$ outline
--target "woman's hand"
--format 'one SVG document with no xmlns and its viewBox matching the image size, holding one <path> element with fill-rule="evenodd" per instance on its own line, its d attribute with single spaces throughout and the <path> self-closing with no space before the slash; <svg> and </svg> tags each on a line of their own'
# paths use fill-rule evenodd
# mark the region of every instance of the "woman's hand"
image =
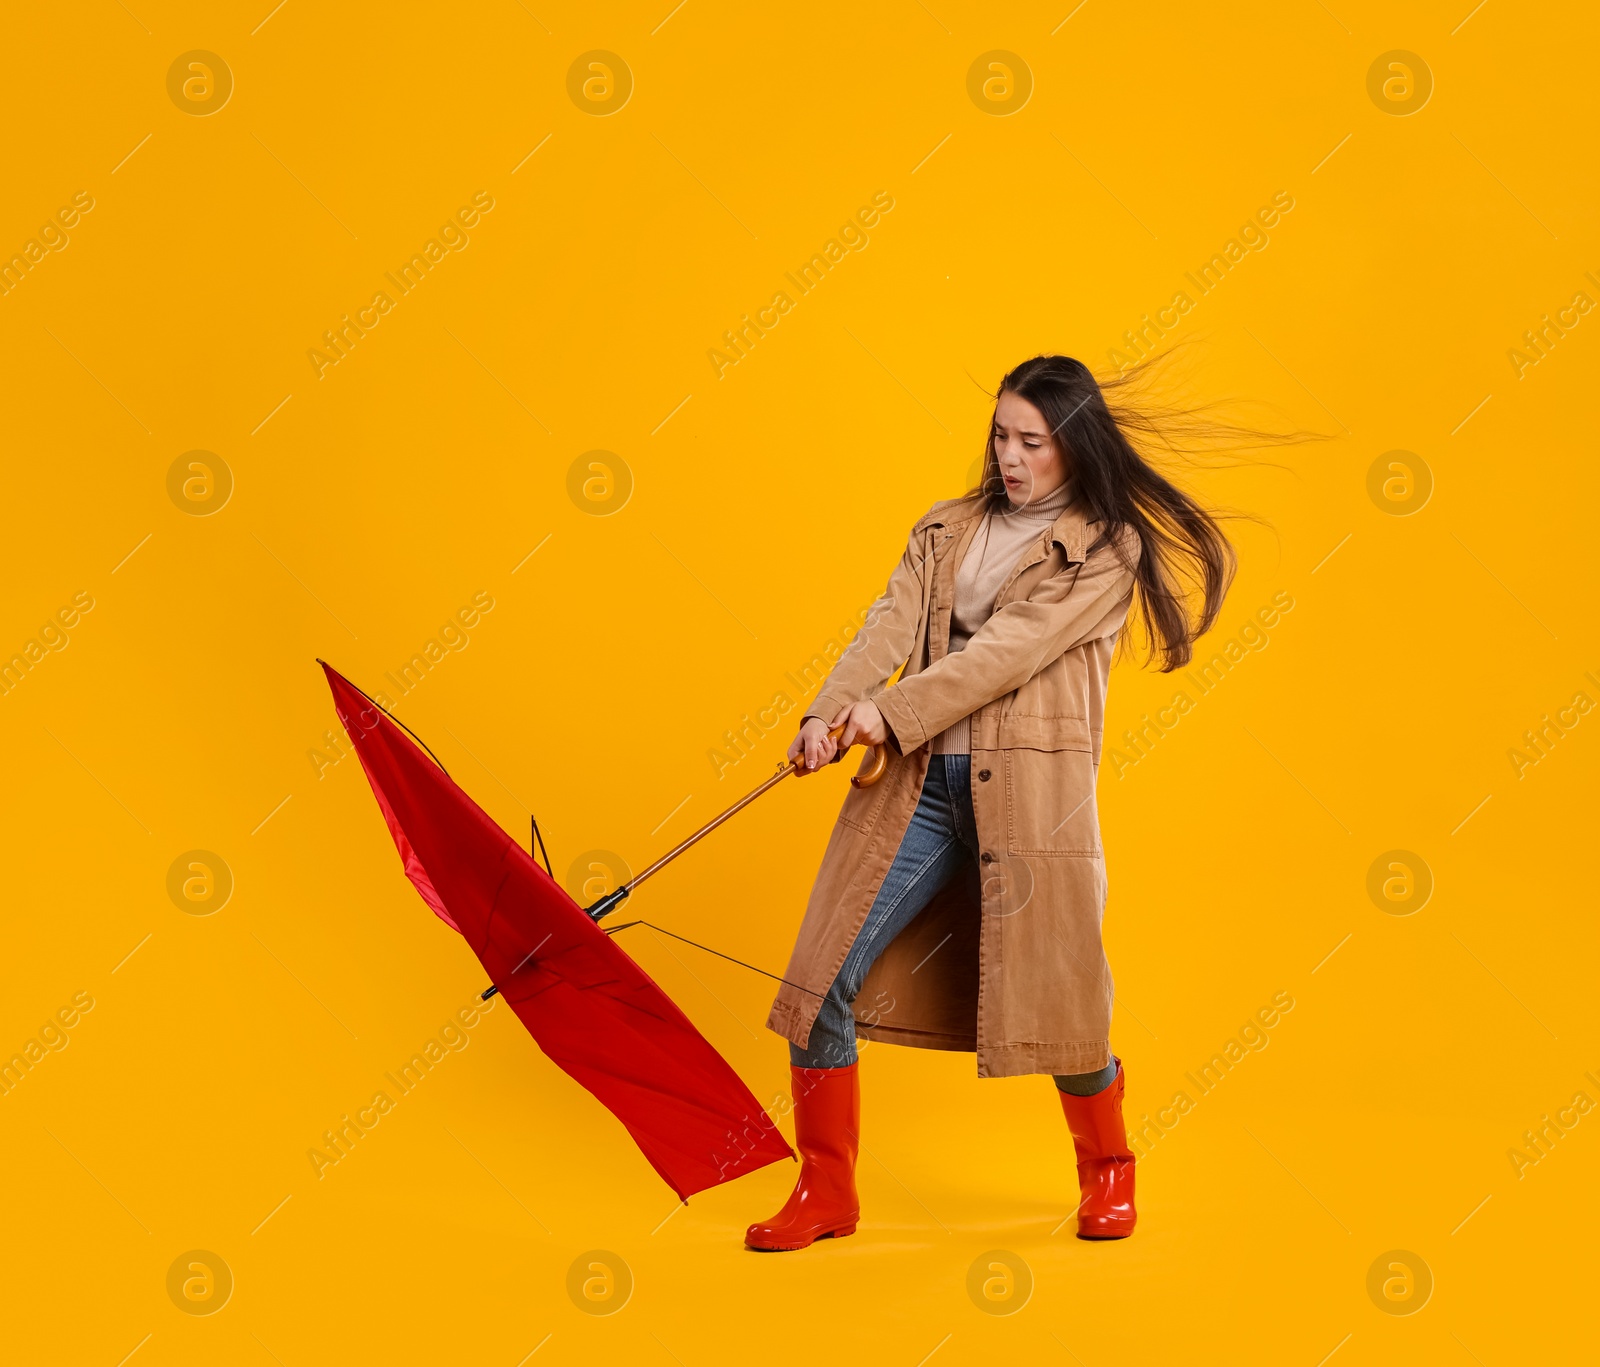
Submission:
<svg viewBox="0 0 1600 1367">
<path fill-rule="evenodd" d="M 887 724 L 877 706 L 870 701 L 862 700 L 845 709 L 834 720 L 835 727 L 843 723 L 845 728 L 839 742 L 840 748 L 847 749 L 856 744 L 873 746 L 885 743 L 888 735 Z"/>
<path fill-rule="evenodd" d="M 826 725 L 817 717 L 808 717 L 788 749 L 788 757 L 791 761 L 803 753 L 805 759 L 798 772 L 803 776 L 831 762 L 838 753 L 856 744 L 877 745 L 885 742 L 888 735 L 887 724 L 875 704 L 864 700 L 846 707 L 836 715 L 831 725 Z M 845 729 L 837 742 L 828 733 L 842 725 Z"/>
<path fill-rule="evenodd" d="M 792 761 L 803 754 L 803 760 L 798 769 L 799 776 L 806 776 L 832 761 L 838 751 L 837 743 L 828 735 L 830 728 L 819 717 L 808 717 L 788 749 L 788 758 Z"/>
</svg>

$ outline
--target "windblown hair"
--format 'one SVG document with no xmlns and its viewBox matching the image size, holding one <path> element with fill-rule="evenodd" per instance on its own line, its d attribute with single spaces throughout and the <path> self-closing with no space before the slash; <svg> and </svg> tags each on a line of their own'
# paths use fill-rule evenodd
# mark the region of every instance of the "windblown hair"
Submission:
<svg viewBox="0 0 1600 1367">
<path fill-rule="evenodd" d="M 1120 401 L 1148 375 L 1148 362 L 1101 384 L 1081 361 L 1060 355 L 1041 355 L 1021 363 L 1006 375 L 995 397 L 1010 391 L 1037 407 L 1050 427 L 1074 486 L 1074 498 L 1121 556 L 1127 530 L 1136 536 L 1141 550 L 1134 565 L 1136 620 L 1148 643 L 1147 663 L 1158 663 L 1162 673 L 1189 664 L 1195 640 L 1213 626 L 1236 570 L 1237 555 L 1214 515 L 1158 471 L 1140 448 L 1155 445 L 1180 455 L 1198 446 L 1210 448 L 1272 444 L 1305 439 L 1304 434 L 1270 434 L 1207 419 L 1203 408 L 1153 410 Z M 991 419 L 980 485 L 968 495 L 984 495 L 991 510 L 1001 514 L 1010 507 L 994 448 L 994 423 Z"/>
</svg>

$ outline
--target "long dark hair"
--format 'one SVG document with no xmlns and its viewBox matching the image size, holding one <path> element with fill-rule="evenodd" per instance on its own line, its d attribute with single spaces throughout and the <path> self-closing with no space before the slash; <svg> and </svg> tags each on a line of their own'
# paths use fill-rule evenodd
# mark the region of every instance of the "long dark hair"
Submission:
<svg viewBox="0 0 1600 1367">
<path fill-rule="evenodd" d="M 1073 497 L 1121 556 L 1126 528 L 1136 536 L 1141 550 L 1134 564 L 1136 619 L 1148 643 L 1148 661 L 1167 673 L 1190 663 L 1194 641 L 1214 625 L 1236 569 L 1237 555 L 1214 515 L 1156 470 L 1134 441 L 1183 450 L 1173 431 L 1203 432 L 1202 444 L 1297 441 L 1298 435 L 1277 436 L 1200 418 L 1201 409 L 1152 410 L 1117 401 L 1148 377 L 1148 362 L 1101 383 L 1081 361 L 1061 355 L 1040 355 L 1021 363 L 1005 376 L 995 397 L 1012 392 L 1037 407 L 1049 426 L 1074 487 Z M 994 422 L 991 418 L 980 484 L 968 496 L 983 495 L 991 511 L 1002 514 L 1010 507 L 994 448 Z"/>
</svg>

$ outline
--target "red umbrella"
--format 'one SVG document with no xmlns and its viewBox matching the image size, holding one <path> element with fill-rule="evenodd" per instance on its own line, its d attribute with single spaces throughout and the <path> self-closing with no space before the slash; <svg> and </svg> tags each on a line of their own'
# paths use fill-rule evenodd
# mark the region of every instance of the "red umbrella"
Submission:
<svg viewBox="0 0 1600 1367">
<path fill-rule="evenodd" d="M 742 1081 L 682 1012 L 596 922 L 641 881 L 798 766 L 790 765 L 636 878 L 589 909 L 582 908 L 436 764 L 430 763 L 384 710 L 324 662 L 337 713 L 353 742 L 410 880 L 437 915 L 465 938 L 486 969 L 498 989 L 547 1055 L 617 1116 L 656 1171 L 683 1198 L 793 1154 L 775 1125 Z M 873 782 L 883 767 L 881 753 L 876 771 L 858 778 Z"/>
</svg>

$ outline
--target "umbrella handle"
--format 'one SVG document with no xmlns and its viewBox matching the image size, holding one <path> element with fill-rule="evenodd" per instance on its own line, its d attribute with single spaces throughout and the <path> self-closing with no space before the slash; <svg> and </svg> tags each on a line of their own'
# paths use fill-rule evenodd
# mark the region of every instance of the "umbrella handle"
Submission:
<svg viewBox="0 0 1600 1367">
<path fill-rule="evenodd" d="M 887 766 L 887 746 L 881 743 L 869 747 L 871 751 L 870 763 L 850 779 L 853 787 L 860 789 L 872 786 L 882 778 Z M 828 736 L 837 742 L 842 736 L 845 726 L 841 724 L 828 732 Z M 803 750 L 792 763 L 795 771 L 799 770 L 803 761 Z M 843 759 L 847 749 L 841 747 L 831 763 L 836 763 Z"/>
</svg>

